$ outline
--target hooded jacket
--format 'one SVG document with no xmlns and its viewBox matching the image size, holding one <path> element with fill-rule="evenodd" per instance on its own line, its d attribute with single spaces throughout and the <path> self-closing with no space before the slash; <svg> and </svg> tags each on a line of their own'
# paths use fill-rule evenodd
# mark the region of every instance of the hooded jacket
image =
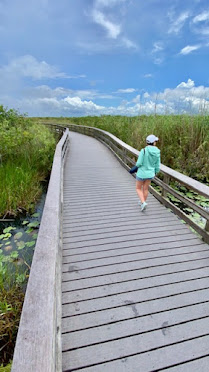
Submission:
<svg viewBox="0 0 209 372">
<path fill-rule="evenodd" d="M 138 159 L 136 163 L 137 168 L 138 166 L 138 172 L 137 170 L 136 176 L 143 179 L 153 178 L 160 170 L 160 150 L 155 146 L 151 146 L 149 145 L 140 151 Z"/>
</svg>

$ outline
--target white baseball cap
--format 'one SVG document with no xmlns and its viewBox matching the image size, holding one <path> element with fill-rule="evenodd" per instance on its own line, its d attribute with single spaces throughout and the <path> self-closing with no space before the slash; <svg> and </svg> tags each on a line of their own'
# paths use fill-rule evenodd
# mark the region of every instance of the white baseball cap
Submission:
<svg viewBox="0 0 209 372">
<path fill-rule="evenodd" d="M 159 140 L 159 138 L 152 134 L 148 136 L 147 135 L 146 141 L 148 144 L 152 144 L 157 141 Z"/>
</svg>

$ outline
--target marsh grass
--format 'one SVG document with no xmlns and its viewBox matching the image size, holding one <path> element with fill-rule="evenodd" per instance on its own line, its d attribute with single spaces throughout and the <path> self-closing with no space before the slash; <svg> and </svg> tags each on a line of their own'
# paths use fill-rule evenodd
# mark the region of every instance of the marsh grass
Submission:
<svg viewBox="0 0 209 372">
<path fill-rule="evenodd" d="M 6 366 L 4 366 L 2 365 L 4 364 L 0 365 L 0 372 L 10 372 L 11 371 L 12 363 L 10 363 Z"/>
<path fill-rule="evenodd" d="M 25 161 L 20 164 L 15 162 L 9 161 L 2 167 L 0 167 L 0 180 L 1 178 L 0 191 L 1 196 L 0 199 L 0 214 L 15 215 L 19 212 L 33 212 L 34 206 L 36 201 L 40 196 L 42 192 L 41 181 L 45 178 L 35 169 L 31 168 L 31 166 Z"/>
<path fill-rule="evenodd" d="M 48 177 L 51 168 L 56 142 L 55 136 L 48 128 L 20 115 L 19 113 L 13 110 L 7 110 L 0 106 L 0 216 L 14 215 L 27 211 L 33 211 L 35 204 L 42 193 L 41 182 Z"/>
<path fill-rule="evenodd" d="M 111 116 L 68 118 L 35 118 L 35 120 L 47 122 L 64 124 L 71 123 L 96 127 L 107 131 L 115 135 L 125 142 L 137 149 L 142 149 L 145 145 L 145 140 L 146 136 L 152 133 L 158 136 L 160 140 L 158 145 L 161 150 L 162 159 L 162 163 L 191 177 L 204 182 L 209 182 L 209 164 L 208 160 L 209 146 L 209 116 L 205 116 L 199 115 L 195 116 L 185 115 L 153 115 L 147 116 L 143 115 L 135 117 Z"/>
<path fill-rule="evenodd" d="M 0 356 L 1 354 L 0 360 L 1 364 L 6 366 L 8 362 L 12 359 L 16 337 L 19 324 L 22 307 L 24 299 L 24 293 L 19 282 L 18 278 L 20 274 L 14 259 L 9 256 L 6 257 L 1 254 L 0 257 Z"/>
<path fill-rule="evenodd" d="M 42 192 L 42 187 L 41 183 L 48 178 L 52 163 L 56 142 L 54 135 L 48 128 L 24 117 L 14 110 L 8 110 L 0 106 L 0 216 L 16 216 L 32 212 Z M 35 230 L 39 224 L 37 221 L 24 221 L 23 225 L 27 225 L 25 235 L 32 236 L 24 241 L 22 238 L 23 232 L 15 233 L 16 228 L 11 226 L 0 230 L 0 236 L 0 371 L 10 371 L 11 365 L 8 365 L 12 359 L 13 353 L 24 297 L 24 291 L 26 287 L 30 268 L 30 263 L 27 262 L 27 250 L 34 248 L 37 235 Z M 16 244 L 16 250 L 13 249 Z"/>
</svg>

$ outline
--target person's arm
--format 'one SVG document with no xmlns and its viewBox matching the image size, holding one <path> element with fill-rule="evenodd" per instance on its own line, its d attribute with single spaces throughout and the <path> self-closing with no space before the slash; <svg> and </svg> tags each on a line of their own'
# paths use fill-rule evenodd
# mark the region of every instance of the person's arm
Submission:
<svg viewBox="0 0 209 372">
<path fill-rule="evenodd" d="M 161 163 L 160 158 L 160 154 L 157 160 L 157 162 L 155 168 L 155 174 L 159 173 L 160 171 L 160 161 Z"/>
<path fill-rule="evenodd" d="M 138 167 L 142 166 L 144 157 L 144 153 L 143 149 L 142 149 L 139 154 L 138 161 L 137 159 L 136 166 Z"/>
</svg>

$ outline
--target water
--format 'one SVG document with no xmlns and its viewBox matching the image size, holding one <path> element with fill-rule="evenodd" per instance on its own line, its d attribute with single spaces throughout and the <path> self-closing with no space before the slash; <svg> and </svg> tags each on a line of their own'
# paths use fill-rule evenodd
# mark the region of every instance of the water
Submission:
<svg viewBox="0 0 209 372">
<path fill-rule="evenodd" d="M 37 204 L 35 210 L 35 212 L 31 215 L 20 216 L 12 221 L 0 222 L 0 254 L 5 256 L 9 258 L 18 265 L 18 273 L 24 273 L 27 269 L 29 272 L 30 268 L 39 228 L 43 211 L 46 195 L 46 191 L 44 191 L 41 198 Z"/>
<path fill-rule="evenodd" d="M 178 191 L 181 195 L 185 196 L 195 203 L 196 204 L 200 206 L 208 212 L 209 212 L 209 199 L 205 198 L 205 197 L 200 195 L 196 192 L 188 189 L 184 186 L 182 186 L 177 183 L 173 183 L 172 185 L 176 191 Z M 206 219 L 204 218 L 191 208 L 189 207 L 185 204 L 172 195 L 168 193 L 167 195 L 167 199 L 186 214 L 197 224 L 201 227 L 203 228 L 205 227 Z M 159 191 L 160 191 L 160 187 L 158 186 L 152 185 Z"/>
</svg>

